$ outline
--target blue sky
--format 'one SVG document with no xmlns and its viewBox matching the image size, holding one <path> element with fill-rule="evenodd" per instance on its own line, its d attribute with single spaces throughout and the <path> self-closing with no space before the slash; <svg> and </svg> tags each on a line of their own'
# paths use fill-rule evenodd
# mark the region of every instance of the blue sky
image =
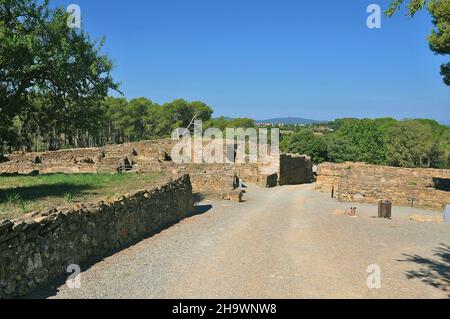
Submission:
<svg viewBox="0 0 450 319">
<path fill-rule="evenodd" d="M 95 38 L 106 37 L 104 50 L 115 62 L 114 79 L 122 83 L 121 87 L 127 98 L 145 96 L 158 103 L 180 98 L 204 101 L 215 109 L 215 116 L 249 117 L 260 119 L 276 117 L 295 116 L 325 120 L 341 117 L 362 117 L 431 118 L 450 122 L 450 87 L 444 85 L 439 74 L 439 65 L 450 58 L 434 55 L 429 49 L 426 38 L 433 26 L 426 11 L 411 19 L 402 13 L 391 19 L 383 18 L 381 29 L 368 29 L 366 25 L 367 14 L 366 7 L 375 2 L 385 9 L 390 1 L 380 0 L 324 0 L 320 1 L 288 0 L 141 0 L 119 1 L 93 0 L 54 0 L 53 5 L 66 6 L 74 2 L 81 6 L 84 28 Z"/>
</svg>

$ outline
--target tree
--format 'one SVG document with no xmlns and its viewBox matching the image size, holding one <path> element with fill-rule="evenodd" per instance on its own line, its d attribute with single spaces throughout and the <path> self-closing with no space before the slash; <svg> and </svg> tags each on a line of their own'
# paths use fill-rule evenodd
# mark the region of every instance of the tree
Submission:
<svg viewBox="0 0 450 319">
<path fill-rule="evenodd" d="M 128 101 L 124 98 L 118 98 L 108 97 L 104 102 L 105 114 L 106 112 L 105 122 L 107 129 L 107 133 L 108 137 L 107 141 L 111 143 L 120 143 L 125 142 L 125 135 L 124 133 L 127 126 L 125 114 L 128 105 Z"/>
<path fill-rule="evenodd" d="M 323 140 L 322 138 L 315 136 L 313 132 L 309 129 L 305 129 L 300 131 L 295 132 L 282 141 L 282 145 L 281 146 L 284 151 L 291 153 L 305 154 L 306 155 L 311 156 L 313 163 L 321 163 L 328 160 L 327 144 Z"/>
<path fill-rule="evenodd" d="M 230 128 L 253 128 L 256 126 L 254 120 L 249 118 L 234 118 L 236 119 L 229 120 L 228 123 Z"/>
<path fill-rule="evenodd" d="M 431 34 L 428 38 L 430 49 L 437 54 L 442 55 L 446 55 L 450 54 L 450 0 L 409 0 L 407 7 L 409 16 L 413 17 L 417 12 L 424 9 L 428 5 L 428 10 L 432 17 L 432 22 L 435 27 Z M 404 0 L 394 0 L 386 12 L 386 15 L 390 17 L 394 15 L 397 11 L 401 10 Z M 443 77 L 444 84 L 450 85 L 450 63 L 441 65 L 441 74 Z"/>
<path fill-rule="evenodd" d="M 432 120 L 420 120 L 408 120 L 399 122 L 388 129 L 386 137 L 386 153 L 387 163 L 392 166 L 411 167 L 426 167 L 445 168 L 447 165 L 447 153 L 446 149 L 449 145 L 450 141 L 449 136 L 449 129 Z"/>
<path fill-rule="evenodd" d="M 450 0 L 436 0 L 430 2 L 429 9 L 431 15 L 433 20 L 432 21 L 436 28 L 431 34 L 428 39 L 430 45 L 430 49 L 437 54 L 444 55 L 450 54 Z M 441 65 L 441 74 L 443 77 L 444 82 L 448 85 L 450 85 L 450 62 L 445 64 Z"/>
<path fill-rule="evenodd" d="M 409 3 L 407 4 L 408 14 L 412 17 L 419 11 L 423 10 L 427 4 L 428 0 L 409 0 Z M 403 0 L 394 0 L 386 11 L 386 15 L 390 17 L 400 10 L 405 1 Z"/>
<path fill-rule="evenodd" d="M 153 102 L 147 98 L 141 97 L 142 98 L 133 99 L 129 102 L 126 108 L 126 114 L 125 116 L 129 126 L 125 129 L 126 133 L 132 141 L 141 140 L 146 137 L 146 129 L 148 129 L 146 123 L 147 118 L 148 120 L 148 115 L 153 105 Z"/>
<path fill-rule="evenodd" d="M 383 164 L 385 161 L 385 141 L 384 134 L 380 127 L 373 121 L 368 119 L 361 120 L 347 120 L 335 133 L 332 137 L 328 148 L 328 152 L 330 159 L 336 162 L 353 161 L 358 161 L 373 164 Z"/>
<path fill-rule="evenodd" d="M 154 108 L 150 113 L 148 120 L 150 131 L 156 136 L 170 136 L 173 131 L 178 128 L 187 128 L 194 118 L 206 122 L 210 120 L 214 110 L 203 102 L 198 101 L 189 102 L 183 99 L 177 99 L 171 102 L 166 103 L 161 106 Z"/>
<path fill-rule="evenodd" d="M 39 39 L 40 33 L 45 24 L 45 18 L 49 15 L 48 0 L 39 6 L 34 1 L 28 0 L 9 1 L 5 0 L 0 0 L 0 7 L 0 110 L 2 115 L 0 118 L 0 146 L 6 142 L 11 141 L 13 133 L 11 130 L 13 118 L 19 114 L 23 106 L 27 104 L 27 89 L 33 85 L 35 81 L 40 79 L 42 72 L 49 68 L 44 59 L 39 59 L 44 53 Z"/>
<path fill-rule="evenodd" d="M 82 30 L 67 28 L 67 14 L 63 8 L 50 9 L 48 0 L 43 1 L 23 0 L 0 0 L 0 101 L 2 116 L 0 123 L 0 144 L 14 144 L 13 122 L 19 123 L 21 138 L 16 139 L 23 145 L 23 130 L 36 124 L 43 125 L 41 131 L 47 130 L 44 134 L 50 148 L 56 148 L 60 146 L 61 133 L 64 140 L 71 139 L 83 145 L 94 142 L 93 132 L 98 130 L 101 103 L 111 89 L 118 90 L 118 86 L 111 77 L 112 64 L 108 57 L 100 54 L 103 41 L 98 44 L 90 39 L 89 35 Z"/>
<path fill-rule="evenodd" d="M 415 121 L 403 121 L 398 123 L 389 129 L 387 135 L 386 152 L 387 164 L 392 166 L 407 167 L 415 167 L 420 165 L 420 156 L 426 152 L 426 138 L 422 133 L 420 128 Z"/>
</svg>

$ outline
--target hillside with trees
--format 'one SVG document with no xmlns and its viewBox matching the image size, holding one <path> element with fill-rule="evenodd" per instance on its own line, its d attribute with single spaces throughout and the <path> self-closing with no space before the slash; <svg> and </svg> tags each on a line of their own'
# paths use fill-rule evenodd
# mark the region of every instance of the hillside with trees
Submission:
<svg viewBox="0 0 450 319">
<path fill-rule="evenodd" d="M 348 119 L 337 119 L 325 125 L 316 125 L 304 128 L 295 128 L 288 134 L 283 135 L 281 144 L 283 151 L 301 153 L 312 156 L 316 163 L 327 161 L 341 163 L 347 161 L 354 161 L 372 164 L 406 167 L 444 168 L 450 167 L 450 128 L 440 124 L 433 120 L 421 119 L 398 121 L 392 118 L 368 119 Z"/>
</svg>

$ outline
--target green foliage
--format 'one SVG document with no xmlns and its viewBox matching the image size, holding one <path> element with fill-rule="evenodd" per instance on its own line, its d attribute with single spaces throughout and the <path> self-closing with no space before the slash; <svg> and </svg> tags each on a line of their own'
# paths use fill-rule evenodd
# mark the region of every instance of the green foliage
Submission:
<svg viewBox="0 0 450 319">
<path fill-rule="evenodd" d="M 427 0 L 410 0 L 410 1 L 407 5 L 408 13 L 411 17 L 413 16 L 419 11 L 425 8 L 426 4 L 427 4 Z M 386 11 L 386 15 L 390 17 L 394 15 L 397 11 L 401 10 L 401 8 L 404 2 L 404 0 L 394 0 Z"/>
<path fill-rule="evenodd" d="M 430 49 L 437 54 L 444 55 L 450 54 L 450 0 L 435 0 L 430 2 L 429 7 L 429 11 L 432 17 L 432 21 L 435 27 L 428 39 L 430 45 Z M 450 63 L 441 65 L 441 74 L 443 78 L 445 84 L 450 85 Z"/>
<path fill-rule="evenodd" d="M 216 128 L 221 130 L 221 131 L 225 133 L 226 128 L 252 128 L 256 127 L 255 121 L 253 119 L 245 118 L 241 118 L 227 119 L 223 117 L 221 117 L 217 118 L 211 119 L 206 122 L 204 126 L 204 129 L 212 128 Z"/>
<path fill-rule="evenodd" d="M 194 118 L 206 122 L 210 120 L 213 113 L 212 108 L 202 102 L 198 101 L 189 102 L 183 99 L 177 99 L 171 102 L 159 105 L 144 97 L 139 98 L 128 101 L 123 98 L 116 98 L 108 97 L 103 104 L 103 110 L 104 114 L 103 119 L 105 129 L 101 134 L 106 137 L 106 141 L 110 143 L 118 143 L 163 137 L 170 137 L 172 132 L 176 129 L 182 127 L 188 127 L 191 122 Z"/>
<path fill-rule="evenodd" d="M 359 161 L 374 164 L 382 164 L 385 160 L 385 150 L 384 135 L 382 129 L 372 120 L 365 119 L 363 120 L 356 120 L 348 121 L 337 130 L 330 142 L 328 150 L 330 159 L 336 162 L 355 161 Z"/>
<path fill-rule="evenodd" d="M 118 89 L 111 76 L 112 63 L 107 56 L 100 54 L 103 41 L 98 44 L 90 39 L 89 35 L 82 30 L 67 28 L 67 15 L 64 8 L 51 9 L 47 1 L 25 0 L 0 0 L 0 101 L 2 116 L 0 120 L 0 147 L 7 146 L 15 148 L 29 148 L 32 143 L 32 136 L 36 130 L 40 138 L 52 149 L 62 147 L 58 136 L 62 134 L 85 141 L 79 143 L 85 145 L 89 134 L 93 134 L 98 128 L 98 123 L 102 114 L 99 110 L 102 102 L 110 89 Z"/>
<path fill-rule="evenodd" d="M 387 164 L 395 166 L 410 167 L 430 167 L 443 168 L 447 166 L 448 152 L 450 145 L 450 130 L 434 121 L 430 120 L 409 120 L 400 122 L 388 129 L 386 138 L 387 142 L 386 154 L 387 160 Z"/>
<path fill-rule="evenodd" d="M 12 195 L 8 193 L 5 194 L 7 204 L 9 205 L 13 205 L 19 202 L 21 197 L 20 194 L 17 193 Z"/>
<path fill-rule="evenodd" d="M 70 204 L 71 203 L 73 202 L 73 195 L 70 193 L 66 193 L 64 196 L 65 201 Z"/>
<path fill-rule="evenodd" d="M 291 153 L 296 153 L 303 154 L 311 156 L 313 163 L 320 163 L 324 162 L 328 160 L 328 156 L 327 145 L 323 138 L 317 136 L 310 130 L 305 129 L 294 133 L 290 135 L 281 142 L 281 149 L 286 152 Z"/>
<path fill-rule="evenodd" d="M 326 160 L 334 162 L 358 161 L 373 164 L 379 164 L 403 167 L 450 168 L 450 128 L 440 124 L 433 120 L 422 119 L 398 121 L 392 118 L 366 119 L 362 120 L 346 118 L 347 119 L 337 119 L 327 125 L 334 130 L 325 134 L 314 132 L 314 127 L 306 128 L 283 137 L 281 144 L 282 151 L 300 153 L 310 155 L 316 163 Z"/>
<path fill-rule="evenodd" d="M 27 213 L 30 209 L 31 203 L 28 201 L 22 201 L 18 202 L 18 205 L 23 214 Z"/>
<path fill-rule="evenodd" d="M 426 137 L 421 134 L 422 133 L 419 126 L 414 121 L 407 121 L 398 123 L 387 131 L 387 143 L 386 147 L 387 163 L 388 165 L 405 167 L 414 167 L 418 164 L 420 155 L 425 151 Z"/>
</svg>

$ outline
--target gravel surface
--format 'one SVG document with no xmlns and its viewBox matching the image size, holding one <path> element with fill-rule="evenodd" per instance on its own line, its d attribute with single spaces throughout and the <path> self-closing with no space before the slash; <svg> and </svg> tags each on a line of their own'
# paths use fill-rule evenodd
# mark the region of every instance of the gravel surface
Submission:
<svg viewBox="0 0 450 319">
<path fill-rule="evenodd" d="M 301 185 L 264 189 L 248 186 L 245 203 L 206 201 L 198 204 L 200 213 L 156 235 L 105 259 L 88 268 L 82 268 L 81 289 L 70 289 L 65 285 L 58 287 L 41 289 L 30 298 L 273 298 L 450 298 L 450 226 L 442 223 L 424 223 L 409 221 L 409 215 L 422 214 L 434 215 L 438 213 L 403 207 L 394 207 L 392 220 L 376 220 L 377 210 L 376 205 L 343 203 L 331 199 L 329 195 L 314 191 L 314 185 Z M 381 267 L 381 289 L 371 289 L 367 288 L 368 265 L 376 264 Z M 354 205 L 358 208 L 358 218 L 338 214 L 338 208 L 347 210 Z"/>
</svg>

